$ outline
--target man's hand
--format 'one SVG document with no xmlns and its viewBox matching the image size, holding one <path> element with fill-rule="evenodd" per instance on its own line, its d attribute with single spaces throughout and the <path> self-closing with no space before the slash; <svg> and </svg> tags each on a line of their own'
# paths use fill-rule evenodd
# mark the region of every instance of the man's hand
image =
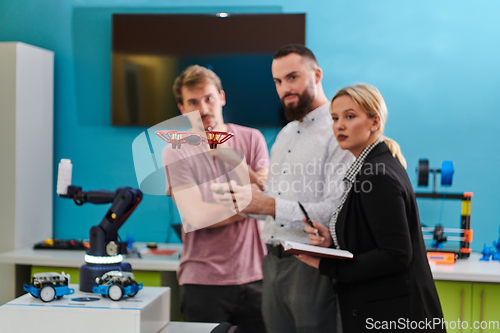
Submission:
<svg viewBox="0 0 500 333">
<path fill-rule="evenodd" d="M 252 195 L 251 192 L 251 185 L 242 186 L 238 185 L 233 179 L 228 183 L 214 183 L 210 185 L 210 189 L 213 191 L 213 197 L 220 205 L 231 208 L 238 207 L 246 207 L 251 200 Z"/>
<path fill-rule="evenodd" d="M 175 186 L 171 190 L 171 194 L 177 207 L 183 218 L 184 231 L 187 232 L 198 229 L 218 227 L 243 220 L 244 218 L 236 214 L 227 207 L 223 207 L 215 203 L 204 202 L 201 192 L 197 184 L 193 183 Z"/>
<path fill-rule="evenodd" d="M 217 149 L 211 149 L 213 156 L 228 164 L 232 166 L 240 178 L 239 172 L 249 173 L 248 174 L 251 183 L 256 183 L 261 190 L 263 189 L 268 175 L 268 168 L 262 168 L 254 171 L 250 166 L 246 164 L 246 160 L 243 152 L 237 149 L 228 147 L 226 143 L 219 145 Z"/>
<path fill-rule="evenodd" d="M 231 181 L 231 184 L 226 183 L 212 184 L 211 188 L 213 192 L 213 197 L 218 203 L 227 207 L 235 207 L 240 212 L 245 214 L 260 215 L 268 215 L 275 216 L 275 200 L 272 198 L 265 195 L 256 184 L 241 186 L 237 185 L 235 181 Z"/>
<path fill-rule="evenodd" d="M 275 200 L 270 197 L 265 195 L 259 187 L 255 184 L 251 184 L 251 200 L 249 204 L 242 210 L 243 213 L 257 215 L 257 214 L 264 215 L 270 215 L 275 217 Z"/>
</svg>

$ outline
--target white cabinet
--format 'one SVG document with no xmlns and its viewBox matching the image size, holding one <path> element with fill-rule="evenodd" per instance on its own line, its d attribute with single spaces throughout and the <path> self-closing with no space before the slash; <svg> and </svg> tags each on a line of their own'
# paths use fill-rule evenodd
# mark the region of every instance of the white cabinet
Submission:
<svg viewBox="0 0 500 333">
<path fill-rule="evenodd" d="M 134 297 L 125 297 L 121 300 L 115 302 L 98 294 L 79 292 L 79 285 L 69 285 L 76 290 L 73 295 L 68 295 L 45 304 L 39 299 L 27 294 L 7 303 L 0 307 L 0 332 L 17 333 L 33 332 L 44 333 L 70 332 L 75 333 L 102 332 L 133 333 L 157 333 L 170 322 L 170 288 L 162 287 L 145 287 Z"/>
<path fill-rule="evenodd" d="M 36 242 L 52 237 L 53 159 L 53 110 L 54 52 L 19 42 L 0 42 L 0 196 L 0 253 L 32 245 Z M 0 288 L 0 304 L 14 298 L 14 265 L 1 264 L 0 269 L 0 280 L 4 286 L 12 286 L 9 288 Z"/>
</svg>

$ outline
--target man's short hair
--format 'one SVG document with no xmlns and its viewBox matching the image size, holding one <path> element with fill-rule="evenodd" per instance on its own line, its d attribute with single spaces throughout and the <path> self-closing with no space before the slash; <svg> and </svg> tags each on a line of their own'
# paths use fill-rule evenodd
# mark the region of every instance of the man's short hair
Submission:
<svg viewBox="0 0 500 333">
<path fill-rule="evenodd" d="M 193 65 L 186 68 L 176 79 L 173 86 L 173 90 L 177 103 L 183 104 L 182 87 L 187 87 L 185 88 L 191 89 L 200 84 L 207 83 L 211 83 L 215 85 L 219 92 L 222 90 L 222 86 L 220 78 L 211 70 L 205 67 L 197 65 Z"/>
<path fill-rule="evenodd" d="M 283 46 L 274 53 L 273 59 L 278 59 L 286 56 L 293 53 L 300 55 L 300 56 L 309 60 L 316 66 L 318 66 L 318 63 L 312 51 L 303 45 L 299 44 L 291 44 Z"/>
</svg>

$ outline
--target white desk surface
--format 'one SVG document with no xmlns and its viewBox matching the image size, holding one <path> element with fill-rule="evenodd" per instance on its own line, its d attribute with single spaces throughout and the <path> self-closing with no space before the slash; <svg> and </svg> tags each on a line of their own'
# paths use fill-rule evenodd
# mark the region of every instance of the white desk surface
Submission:
<svg viewBox="0 0 500 333">
<path fill-rule="evenodd" d="M 202 323 L 180 322 L 171 322 L 163 329 L 158 333 L 207 333 L 211 332 L 213 328 L 219 324 L 206 323 Z"/>
<path fill-rule="evenodd" d="M 487 282 L 500 283 L 500 264 L 498 261 L 480 262 L 481 254 L 477 253 L 472 253 L 469 259 L 460 259 L 453 265 L 431 265 L 431 269 L 435 280 L 467 281 L 476 282 Z M 61 267 L 79 267 L 84 264 L 84 251 L 64 250 L 34 250 L 31 248 L 25 248 L 0 254 L 0 263 L 6 263 L 26 265 L 48 266 Z M 171 271 L 176 271 L 179 266 L 179 256 L 182 249 L 182 244 L 170 244 L 158 243 L 158 249 L 175 249 L 179 251 L 171 256 L 144 256 L 141 258 L 125 258 L 124 261 L 130 263 L 134 270 Z M 138 243 L 139 250 L 145 248 L 145 243 Z"/>
<path fill-rule="evenodd" d="M 500 265 L 499 261 L 482 261 L 478 260 L 483 256 L 479 253 L 472 253 L 470 257 L 465 259 L 458 259 L 455 264 L 451 265 L 442 264 L 436 265 L 431 265 L 431 270 L 435 280 L 465 281 L 476 282 L 485 282 L 500 283 Z"/>
<path fill-rule="evenodd" d="M 0 318 L 4 309 L 24 307 L 19 312 L 22 318 L 22 310 L 33 307 L 40 311 L 45 310 L 53 311 L 63 309 L 64 314 L 68 315 L 69 311 L 77 309 L 77 310 L 86 311 L 86 316 L 90 318 L 93 315 L 100 312 L 114 313 L 121 312 L 129 312 L 140 311 L 149 306 L 152 300 L 163 294 L 168 288 L 158 287 L 144 287 L 134 298 L 126 298 L 119 302 L 112 301 L 97 294 L 80 292 L 77 285 L 69 285 L 75 289 L 75 294 L 65 296 L 61 299 L 48 303 L 44 303 L 28 294 L 26 294 L 0 307 Z M 177 322 L 170 322 L 167 326 L 163 327 L 158 333 L 208 333 L 219 324 L 213 323 L 199 323 Z M 80 297 L 88 297 L 100 299 L 98 301 L 90 302 L 75 302 L 74 299 Z M 51 325 L 52 332 L 56 332 L 53 325 Z"/>
<path fill-rule="evenodd" d="M 93 332 L 156 333 L 164 329 L 169 322 L 170 304 L 170 288 L 162 287 L 145 287 L 134 297 L 125 297 L 118 302 L 113 301 L 98 294 L 83 292 L 79 291 L 79 285 L 69 285 L 76 290 L 73 294 L 45 303 L 29 294 L 25 294 L 5 304 L 0 307 L 0 331 L 16 333 L 35 332 L 43 333 L 64 332 L 86 333 Z"/>
<path fill-rule="evenodd" d="M 25 265 L 64 267 L 74 267 L 78 268 L 85 264 L 84 257 L 85 251 L 73 250 L 49 250 L 45 249 L 35 250 L 31 248 L 25 248 L 7 252 L 0 254 L 0 263 L 5 263 Z M 143 255 L 142 258 L 124 258 L 124 262 L 130 263 L 134 270 L 167 271 L 176 271 L 179 266 L 179 257 L 182 250 L 182 244 L 172 244 L 158 243 L 158 249 L 172 249 L 178 251 L 171 256 L 149 255 Z M 137 243 L 138 250 L 145 249 L 145 243 Z"/>
<path fill-rule="evenodd" d="M 75 290 L 74 294 L 64 296 L 60 299 L 55 299 L 51 302 L 45 303 L 27 293 L 1 306 L 0 309 L 23 306 L 26 307 L 37 307 L 45 310 L 53 308 L 82 309 L 90 309 L 101 312 L 108 310 L 124 310 L 139 311 L 149 306 L 154 300 L 161 296 L 170 289 L 167 287 L 145 287 L 138 292 L 137 296 L 133 297 L 124 297 L 119 301 L 113 301 L 107 297 L 103 297 L 99 294 L 79 291 L 79 284 L 70 284 L 69 287 Z M 90 299 L 88 300 L 77 300 L 79 299 Z"/>
</svg>

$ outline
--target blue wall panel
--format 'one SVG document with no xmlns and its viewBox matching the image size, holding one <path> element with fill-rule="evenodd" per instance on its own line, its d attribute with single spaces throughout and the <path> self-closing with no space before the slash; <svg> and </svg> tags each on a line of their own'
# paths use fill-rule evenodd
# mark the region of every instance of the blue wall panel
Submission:
<svg viewBox="0 0 500 333">
<path fill-rule="evenodd" d="M 408 161 L 408 173 L 412 182 L 416 183 L 415 167 L 419 158 L 428 157 L 432 167 L 439 167 L 443 159 L 455 161 L 455 182 L 448 192 L 473 191 L 472 224 L 474 232 L 473 250 L 481 250 L 484 242 L 490 243 L 499 236 L 495 206 L 500 176 L 495 167 L 500 159 L 496 145 L 500 138 L 500 95 L 496 92 L 500 86 L 499 42 L 500 28 L 500 3 L 493 0 L 475 2 L 446 0 L 441 2 L 384 0 L 378 1 L 258 1 L 242 0 L 235 6 L 233 1 L 193 0 L 177 1 L 132 1 L 90 0 L 68 1 L 0 0 L 0 41 L 21 41 L 55 51 L 55 166 L 61 158 L 71 158 L 74 165 L 73 182 L 88 190 L 101 188 L 112 189 L 121 186 L 137 186 L 132 157 L 132 141 L 146 128 L 110 127 L 110 38 L 112 13 L 157 13 L 264 12 L 306 13 L 307 26 L 306 43 L 315 53 L 324 71 L 324 85 L 327 95 L 331 96 L 341 87 L 358 82 L 370 83 L 380 88 L 390 111 L 385 134 L 399 142 Z M 123 228 L 122 235 L 133 234 L 138 241 L 176 241 L 168 226 L 179 219 L 170 199 L 163 196 L 147 196 Z M 86 238 L 90 226 L 99 222 L 107 207 L 92 205 L 77 207 L 70 201 L 54 197 L 54 236 L 64 238 Z M 433 226 L 441 218 L 445 226 L 458 227 L 460 211 L 457 203 L 419 202 L 422 220 Z M 266 137 L 272 143 L 276 134 L 276 129 L 265 129 Z"/>
</svg>

